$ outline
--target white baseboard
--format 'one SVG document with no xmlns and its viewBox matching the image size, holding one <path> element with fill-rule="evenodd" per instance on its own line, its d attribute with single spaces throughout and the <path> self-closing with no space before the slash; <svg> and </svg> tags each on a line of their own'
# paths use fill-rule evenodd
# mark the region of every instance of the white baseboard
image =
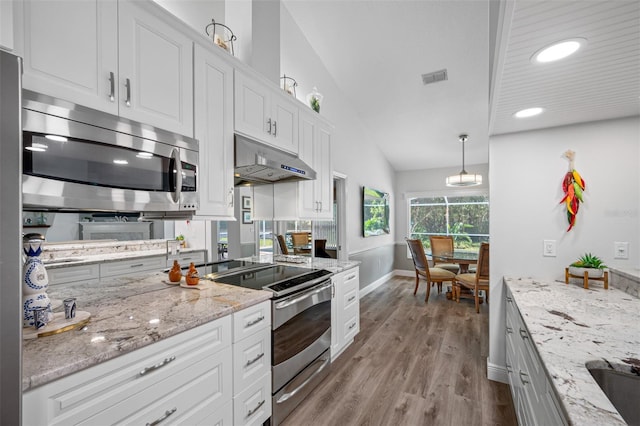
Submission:
<svg viewBox="0 0 640 426">
<path fill-rule="evenodd" d="M 360 289 L 360 294 L 359 292 L 360 298 L 361 298 L 365 296 L 376 289 L 381 285 L 393 277 L 394 273 L 393 271 L 389 273 L 388 273 L 364 288 Z"/>
<path fill-rule="evenodd" d="M 487 358 L 487 378 L 490 380 L 507 384 L 509 384 L 508 375 L 508 371 L 507 373 L 506 367 L 497 365 L 492 363 Z"/>
</svg>

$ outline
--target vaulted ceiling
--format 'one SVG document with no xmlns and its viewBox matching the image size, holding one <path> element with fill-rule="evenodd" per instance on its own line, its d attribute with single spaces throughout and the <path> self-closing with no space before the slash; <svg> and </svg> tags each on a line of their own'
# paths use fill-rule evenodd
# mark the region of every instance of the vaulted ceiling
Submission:
<svg viewBox="0 0 640 426">
<path fill-rule="evenodd" d="M 374 130 L 377 144 L 396 170 L 410 170 L 460 165 L 459 133 L 469 133 L 466 149 L 466 164 L 487 163 L 489 135 L 627 116 L 640 115 L 640 3 L 636 0 L 558 0 L 504 1 L 491 4 L 489 0 L 283 0 L 284 4 L 342 91 L 356 109 L 364 124 Z M 545 65 L 535 65 L 529 61 L 534 52 L 552 42 L 575 37 L 587 39 L 587 45 L 567 60 Z M 517 120 L 511 114 L 530 105 L 544 107 L 547 112 L 537 117 Z M 420 75 L 447 68 L 448 80 L 424 85 Z M 500 12 L 490 26 L 490 8 Z"/>
</svg>

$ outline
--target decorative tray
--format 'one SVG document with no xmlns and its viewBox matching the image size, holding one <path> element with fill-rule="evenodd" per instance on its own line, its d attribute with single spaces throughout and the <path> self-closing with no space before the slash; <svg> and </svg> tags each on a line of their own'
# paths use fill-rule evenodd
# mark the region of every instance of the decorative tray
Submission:
<svg viewBox="0 0 640 426">
<path fill-rule="evenodd" d="M 65 312 L 60 312 L 54 313 L 54 319 L 48 323 L 45 327 L 38 329 L 32 328 L 34 327 L 23 328 L 23 339 L 35 339 L 35 338 L 48 336 L 80 328 L 87 324 L 91 316 L 90 312 L 82 311 L 76 311 L 76 317 L 69 319 L 65 319 Z"/>
</svg>

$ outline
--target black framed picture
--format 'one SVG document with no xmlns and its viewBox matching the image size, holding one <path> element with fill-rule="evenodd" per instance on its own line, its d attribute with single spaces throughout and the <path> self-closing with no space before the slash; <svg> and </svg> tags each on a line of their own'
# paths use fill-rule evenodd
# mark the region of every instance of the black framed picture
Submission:
<svg viewBox="0 0 640 426">
<path fill-rule="evenodd" d="M 251 215 L 251 211 L 247 210 L 243 210 L 242 213 L 242 223 L 245 224 L 251 224 L 253 223 Z"/>
<path fill-rule="evenodd" d="M 252 208 L 252 198 L 248 196 L 243 196 L 242 199 L 242 208 L 247 210 L 251 210 Z"/>
</svg>

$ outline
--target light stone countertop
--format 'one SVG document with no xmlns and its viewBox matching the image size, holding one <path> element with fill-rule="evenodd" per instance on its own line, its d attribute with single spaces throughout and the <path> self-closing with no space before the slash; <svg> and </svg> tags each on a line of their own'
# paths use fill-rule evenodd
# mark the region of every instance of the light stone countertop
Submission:
<svg viewBox="0 0 640 426">
<path fill-rule="evenodd" d="M 298 263 L 278 261 L 273 260 L 274 255 L 268 254 L 264 254 L 257 256 L 249 257 L 241 260 L 256 261 L 262 263 L 275 263 L 289 266 L 321 269 L 325 269 L 335 273 L 339 273 L 360 265 L 361 261 L 356 261 L 348 260 L 346 261 L 329 258 L 305 257 L 301 257 L 305 261 L 302 263 Z"/>
<path fill-rule="evenodd" d="M 91 313 L 91 320 L 82 330 L 75 330 L 23 342 L 23 391 L 36 387 L 179 333 L 272 298 L 272 292 L 254 290 L 222 284 L 210 283 L 210 288 L 201 290 L 165 284 L 168 275 L 161 273 L 152 273 L 147 275 L 128 278 L 113 278 L 94 285 L 81 284 L 50 287 L 48 293 L 51 298 L 59 299 L 77 297 L 77 310 Z"/>
<path fill-rule="evenodd" d="M 548 282 L 527 278 L 505 277 L 505 282 L 512 293 L 532 340 L 558 396 L 573 425 L 609 425 L 626 424 L 620 415 L 592 377 L 584 364 L 640 374 L 640 299 L 612 287 L 606 290 L 596 284 L 587 289 L 575 283 L 567 285 L 562 282 Z"/>
</svg>

